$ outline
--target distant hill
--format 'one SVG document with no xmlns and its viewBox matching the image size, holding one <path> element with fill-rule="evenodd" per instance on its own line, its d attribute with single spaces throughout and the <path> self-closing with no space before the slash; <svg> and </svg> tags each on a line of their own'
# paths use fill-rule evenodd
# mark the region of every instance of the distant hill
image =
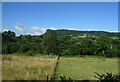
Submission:
<svg viewBox="0 0 120 82">
<path fill-rule="evenodd" d="M 98 36 L 102 35 L 113 36 L 120 36 L 120 33 L 116 32 L 112 32 L 100 31 L 81 31 L 71 30 L 59 29 L 60 30 L 55 30 L 55 31 L 57 34 L 57 36 L 69 35 L 74 36 L 85 36 L 83 35 L 92 36 Z"/>
</svg>

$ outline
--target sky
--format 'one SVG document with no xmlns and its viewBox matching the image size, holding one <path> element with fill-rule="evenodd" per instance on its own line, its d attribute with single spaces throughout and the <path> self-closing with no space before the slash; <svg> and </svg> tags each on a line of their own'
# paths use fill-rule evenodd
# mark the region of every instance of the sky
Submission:
<svg viewBox="0 0 120 82">
<path fill-rule="evenodd" d="M 23 35 L 27 34 L 36 35 L 40 35 L 46 32 L 46 29 L 53 29 L 51 30 L 64 29 L 73 30 L 88 31 L 92 30 L 99 31 L 106 31 L 113 32 L 118 31 L 118 2 L 3 2 L 2 5 L 2 31 L 6 31 L 10 30 L 15 32 L 18 35 L 23 34 Z"/>
</svg>

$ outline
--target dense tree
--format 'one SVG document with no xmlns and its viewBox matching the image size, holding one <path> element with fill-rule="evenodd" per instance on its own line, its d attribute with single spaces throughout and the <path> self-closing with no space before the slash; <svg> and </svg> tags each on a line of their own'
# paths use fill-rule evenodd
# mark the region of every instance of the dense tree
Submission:
<svg viewBox="0 0 120 82">
<path fill-rule="evenodd" d="M 80 55 L 81 53 L 81 48 L 82 50 L 81 46 L 82 48 L 80 41 L 76 39 L 72 39 L 71 42 L 70 46 L 69 44 L 70 47 L 71 55 Z"/>
<path fill-rule="evenodd" d="M 72 30 L 62 29 L 58 29 L 60 30 L 55 30 L 55 31 L 59 37 L 60 36 L 68 35 L 77 36 L 84 35 L 85 34 L 91 36 L 98 36 L 102 35 L 113 36 L 119 36 L 120 34 L 120 33 L 111 33 L 104 31 L 80 31 Z"/>
<path fill-rule="evenodd" d="M 85 39 L 81 40 L 81 54 L 86 55 L 93 55 L 94 54 L 93 51 L 94 53 L 94 48 L 95 44 L 94 46 L 94 41 L 93 41 L 89 39 Z"/>
<path fill-rule="evenodd" d="M 67 35 L 66 36 L 62 36 L 58 38 L 58 46 L 59 54 L 62 55 L 72 55 L 70 53 L 70 49 L 72 37 Z"/>
<path fill-rule="evenodd" d="M 56 54 L 57 52 L 57 39 L 56 32 L 52 31 L 54 30 L 47 29 L 47 31 L 43 36 L 43 41 L 42 39 L 43 45 L 43 50 L 46 55 L 46 51 L 47 53 L 48 54 L 52 53 Z"/>
<path fill-rule="evenodd" d="M 97 55 L 109 57 L 115 57 L 119 56 L 120 58 L 120 40 L 116 38 L 116 39 L 110 37 L 105 35 L 97 36 L 96 35 L 94 39 L 89 38 L 91 32 L 87 32 L 90 33 L 88 34 L 85 31 L 86 34 L 82 34 L 85 33 L 81 31 L 81 33 L 75 31 L 74 30 L 72 35 L 70 30 L 70 33 L 67 29 L 68 35 L 58 36 L 56 35 L 59 34 L 55 32 L 58 32 L 53 30 L 48 29 L 45 34 L 38 36 L 25 35 L 15 36 L 15 33 L 11 31 L 6 31 L 2 33 L 2 53 L 10 54 L 13 53 L 25 53 L 29 55 L 33 55 L 33 53 L 40 54 L 50 54 L 67 55 Z M 74 32 L 79 34 L 80 35 L 87 35 L 89 36 L 85 38 L 82 38 L 78 36 L 73 36 L 74 34 Z M 95 31 L 93 34 L 96 33 Z M 67 30 L 63 31 L 66 32 L 66 31 Z M 102 33 L 101 31 L 100 33 Z"/>
<path fill-rule="evenodd" d="M 111 47 L 111 39 L 107 36 L 99 36 L 101 37 L 97 38 L 95 45 L 96 45 L 95 49 L 96 51 L 94 52 L 98 55 L 110 57 Z"/>
</svg>

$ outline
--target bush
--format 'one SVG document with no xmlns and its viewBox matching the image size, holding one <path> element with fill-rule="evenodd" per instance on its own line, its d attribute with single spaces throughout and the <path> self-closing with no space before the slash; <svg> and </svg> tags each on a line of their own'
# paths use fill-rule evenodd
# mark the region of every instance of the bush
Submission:
<svg viewBox="0 0 120 82">
<path fill-rule="evenodd" d="M 50 53 L 49 55 L 54 55 L 54 53 Z"/>
<path fill-rule="evenodd" d="M 29 51 L 25 54 L 28 56 L 33 56 L 33 52 L 31 51 Z"/>
<path fill-rule="evenodd" d="M 112 49 L 111 51 L 111 55 L 114 57 L 118 57 L 119 53 L 119 50 L 115 48 L 116 49 Z"/>
<path fill-rule="evenodd" d="M 71 55 L 71 51 L 67 49 L 68 50 L 63 50 L 61 54 L 64 55 Z"/>
<path fill-rule="evenodd" d="M 97 75 L 98 76 L 94 76 L 101 81 L 109 81 L 107 80 L 114 82 L 115 82 L 118 81 L 116 82 L 120 81 L 120 74 L 116 74 L 108 73 L 108 72 L 105 74 L 101 74 L 101 75 L 95 72 Z"/>
<path fill-rule="evenodd" d="M 64 82 L 68 81 L 69 82 L 73 82 L 72 78 L 70 76 L 68 79 L 64 76 L 60 76 L 60 82 Z"/>
<path fill-rule="evenodd" d="M 48 51 L 46 47 L 44 50 L 43 48 L 43 54 L 46 54 L 44 55 L 48 54 Z"/>
</svg>

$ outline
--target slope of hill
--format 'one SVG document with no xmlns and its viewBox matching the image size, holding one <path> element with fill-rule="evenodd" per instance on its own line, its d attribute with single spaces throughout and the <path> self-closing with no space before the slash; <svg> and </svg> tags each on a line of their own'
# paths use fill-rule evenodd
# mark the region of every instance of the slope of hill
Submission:
<svg viewBox="0 0 120 82">
<path fill-rule="evenodd" d="M 111 32 L 113 33 L 109 32 L 103 31 L 81 31 L 71 30 L 59 29 L 60 30 L 55 30 L 55 31 L 57 34 L 57 36 L 69 35 L 76 36 L 81 36 L 85 35 L 90 36 L 98 36 L 102 35 L 113 36 L 120 36 L 120 33 Z"/>
</svg>

